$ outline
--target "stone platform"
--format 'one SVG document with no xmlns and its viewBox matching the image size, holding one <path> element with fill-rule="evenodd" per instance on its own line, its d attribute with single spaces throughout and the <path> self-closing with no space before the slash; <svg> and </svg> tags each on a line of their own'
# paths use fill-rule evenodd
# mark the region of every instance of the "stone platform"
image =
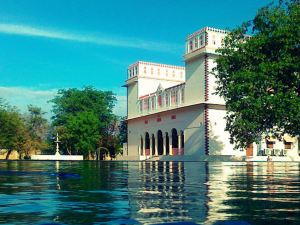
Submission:
<svg viewBox="0 0 300 225">
<path fill-rule="evenodd" d="M 81 155 L 32 155 L 31 158 L 31 160 L 50 160 L 67 161 L 78 161 L 83 160 L 83 156 Z"/>
</svg>

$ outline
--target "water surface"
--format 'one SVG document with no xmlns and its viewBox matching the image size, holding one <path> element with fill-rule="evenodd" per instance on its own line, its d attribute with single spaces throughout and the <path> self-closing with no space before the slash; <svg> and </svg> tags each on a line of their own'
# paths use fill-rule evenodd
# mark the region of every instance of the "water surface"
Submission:
<svg viewBox="0 0 300 225">
<path fill-rule="evenodd" d="M 300 224 L 300 192 L 299 163 L 284 163 L 276 162 L 256 163 L 216 162 L 212 163 L 204 162 L 64 162 L 0 161 L 0 224 L 156 224 L 170 222 L 191 222 L 199 224 L 227 224 L 219 221 L 230 221 L 234 224 Z"/>
</svg>

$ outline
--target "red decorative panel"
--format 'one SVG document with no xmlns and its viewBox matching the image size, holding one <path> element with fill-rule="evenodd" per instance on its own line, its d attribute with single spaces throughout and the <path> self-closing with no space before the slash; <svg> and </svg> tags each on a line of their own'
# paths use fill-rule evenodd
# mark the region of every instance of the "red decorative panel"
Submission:
<svg viewBox="0 0 300 225">
<path fill-rule="evenodd" d="M 150 155 L 150 149 L 145 149 L 145 155 L 148 156 Z"/>
<path fill-rule="evenodd" d="M 177 154 L 178 156 L 178 148 L 172 148 L 172 155 L 176 156 Z"/>
<path fill-rule="evenodd" d="M 172 115 L 171 118 L 173 120 L 175 120 L 176 119 L 176 115 Z"/>
<path fill-rule="evenodd" d="M 147 124 L 148 124 L 148 120 L 145 120 L 144 123 Z"/>
<path fill-rule="evenodd" d="M 161 118 L 159 118 L 161 117 L 157 118 L 157 122 L 161 122 Z"/>
</svg>

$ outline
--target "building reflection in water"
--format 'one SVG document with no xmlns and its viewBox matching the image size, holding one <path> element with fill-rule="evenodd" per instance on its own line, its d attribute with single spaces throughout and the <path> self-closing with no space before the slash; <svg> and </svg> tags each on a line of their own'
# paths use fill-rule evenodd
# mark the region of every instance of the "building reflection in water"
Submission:
<svg viewBox="0 0 300 225">
<path fill-rule="evenodd" d="M 299 163 L 278 163 L 268 162 L 264 163 L 260 162 L 238 163 L 220 163 L 219 166 L 211 164 L 209 168 L 208 195 L 208 214 L 204 224 L 213 224 L 218 220 L 226 221 L 231 220 L 246 221 L 252 224 L 267 224 L 271 222 L 274 224 L 281 224 L 285 223 L 292 224 L 298 224 L 300 216 L 300 212 L 299 167 Z"/>
<path fill-rule="evenodd" d="M 207 200 L 207 190 L 206 186 L 207 176 L 207 164 L 201 164 L 196 167 L 186 166 L 184 162 L 146 162 L 139 164 L 139 171 L 135 170 L 129 170 L 128 186 L 129 194 L 129 200 L 131 208 L 132 217 L 143 224 L 148 223 L 159 223 L 175 221 L 184 221 L 203 222 L 207 214 L 207 208 L 206 204 Z"/>
<path fill-rule="evenodd" d="M 128 186 L 128 190 L 129 202 L 131 210 L 131 217 L 143 224 L 149 224 L 177 221 L 190 221 L 202 224 L 214 224 L 219 221 L 245 221 L 251 224 L 266 224 L 272 221 L 272 224 L 281 224 L 286 220 L 291 223 L 300 218 L 299 210 L 300 206 L 299 199 L 299 163 L 275 163 L 271 162 L 265 163 L 223 162 L 209 163 L 203 162 L 199 163 L 185 162 L 145 162 L 139 164 L 138 169 L 129 167 Z"/>
<path fill-rule="evenodd" d="M 300 224 L 300 190 L 299 163 L 261 162 L 257 163 L 253 162 L 113 162 L 25 162 L 0 162 L 0 223 L 13 224 L 45 224 L 54 222 L 64 224 L 132 224 L 137 221 L 143 224 L 155 224 L 176 221 L 190 221 L 201 224 L 214 224 L 218 221 L 225 221 L 232 220 L 245 221 L 251 224 Z"/>
</svg>

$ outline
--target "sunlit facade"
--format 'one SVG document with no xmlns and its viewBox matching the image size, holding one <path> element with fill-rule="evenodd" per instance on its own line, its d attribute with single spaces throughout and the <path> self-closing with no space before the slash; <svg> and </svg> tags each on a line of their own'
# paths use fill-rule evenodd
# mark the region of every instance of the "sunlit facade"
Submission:
<svg viewBox="0 0 300 225">
<path fill-rule="evenodd" d="M 211 158 L 228 159 L 242 159 L 262 156 L 265 161 L 267 156 L 271 156 L 285 158 L 289 155 L 298 156 L 298 140 L 286 136 L 284 140 L 263 139 L 259 145 L 254 144 L 247 149 L 235 149 L 229 141 L 229 133 L 225 130 L 226 122 L 224 118 L 226 114 L 225 103 L 221 97 L 215 94 L 217 83 L 212 71 L 215 66 L 215 60 L 218 55 L 215 51 L 221 47 L 227 31 L 218 29 L 206 27 L 187 37 L 184 57 L 185 67 L 148 62 L 138 61 L 128 67 L 128 78 L 124 86 L 127 87 L 128 107 L 127 113 L 128 119 L 128 140 L 127 147 L 123 154 L 123 158 L 138 160 L 152 159 L 169 160 L 202 160 Z M 274 143 L 271 148 L 270 140 Z"/>
</svg>

